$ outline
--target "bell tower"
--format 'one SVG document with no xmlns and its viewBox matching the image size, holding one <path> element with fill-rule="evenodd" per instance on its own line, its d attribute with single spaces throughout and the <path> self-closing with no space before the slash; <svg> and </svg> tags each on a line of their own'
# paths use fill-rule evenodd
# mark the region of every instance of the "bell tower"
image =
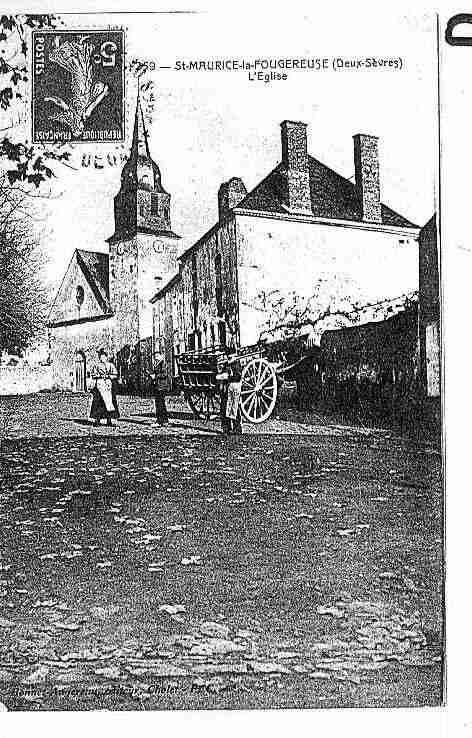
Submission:
<svg viewBox="0 0 472 738">
<path fill-rule="evenodd" d="M 166 283 L 177 269 L 177 244 L 180 237 L 173 232 L 171 226 L 170 195 L 163 187 L 160 168 L 151 156 L 144 117 L 138 94 L 130 154 L 122 170 L 120 190 L 114 199 L 115 232 L 108 240 L 109 250 L 110 303 L 115 316 L 113 347 L 121 377 L 130 390 L 142 391 L 146 384 L 145 377 L 152 364 L 152 306 L 149 302 L 156 290 L 156 285 Z"/>
<path fill-rule="evenodd" d="M 170 235 L 176 237 L 172 232 L 170 214 L 170 194 L 166 192 L 162 184 L 160 169 L 151 157 L 142 108 L 138 96 L 130 155 L 122 170 L 120 189 L 114 200 L 115 224 L 115 232 L 110 241 L 116 239 L 135 235 L 137 231 L 158 235 Z"/>
</svg>

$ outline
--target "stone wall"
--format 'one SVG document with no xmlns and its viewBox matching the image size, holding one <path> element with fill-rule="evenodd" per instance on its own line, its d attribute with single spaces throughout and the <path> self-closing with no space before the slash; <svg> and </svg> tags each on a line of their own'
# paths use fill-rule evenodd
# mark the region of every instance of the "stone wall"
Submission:
<svg viewBox="0 0 472 738">
<path fill-rule="evenodd" d="M 153 362 L 152 340 L 153 330 L 152 307 L 149 301 L 156 289 L 156 278 L 163 277 L 165 281 L 176 268 L 176 240 L 164 236 L 160 237 L 143 234 L 139 234 L 128 240 L 110 244 L 110 284 L 111 306 L 115 314 L 115 320 L 112 335 L 112 351 L 116 357 L 118 370 L 129 393 L 146 392 L 149 388 L 149 375 Z"/>
<path fill-rule="evenodd" d="M 30 394 L 51 389 L 53 384 L 52 366 L 46 365 L 32 366 L 28 364 L 14 366 L 0 366 L 0 395 L 11 395 Z"/>
<path fill-rule="evenodd" d="M 378 422 L 397 422 L 403 430 L 417 431 L 422 423 L 421 392 L 418 377 L 417 305 L 413 305 L 406 310 L 386 320 L 327 332 L 322 335 L 317 382 L 318 392 L 315 402 L 316 407 L 338 413 L 357 422 L 369 421 Z"/>
<path fill-rule="evenodd" d="M 165 236 L 158 236 L 146 234 L 138 234 L 137 239 L 138 264 L 137 286 L 138 292 L 138 306 L 139 336 L 142 340 L 152 335 L 152 307 L 150 303 L 151 297 L 155 294 L 157 286 L 166 284 L 177 270 L 177 249 L 178 239 Z"/>
<path fill-rule="evenodd" d="M 120 379 L 126 384 L 130 391 L 136 391 L 139 385 L 139 352 L 138 348 L 139 336 L 138 307 L 138 246 L 137 237 L 133 238 L 110 245 L 109 267 L 110 271 L 110 300 L 111 308 L 114 314 L 114 321 L 111 327 L 110 342 L 112 352 L 116 359 Z"/>
</svg>

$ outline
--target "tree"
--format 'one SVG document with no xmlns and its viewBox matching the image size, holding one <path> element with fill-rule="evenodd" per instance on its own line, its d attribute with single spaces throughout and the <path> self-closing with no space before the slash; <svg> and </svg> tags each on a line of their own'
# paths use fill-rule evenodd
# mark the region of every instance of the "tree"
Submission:
<svg viewBox="0 0 472 738">
<path fill-rule="evenodd" d="M 46 316 L 48 297 L 42 278 L 42 268 L 44 264 L 34 216 L 34 206 L 31 201 L 32 196 L 9 184 L 7 175 L 2 176 L 0 183 L 0 351 L 6 350 L 11 353 L 20 353 L 38 333 L 43 328 Z"/>
<path fill-rule="evenodd" d="M 21 182 L 27 186 L 39 187 L 42 182 L 54 176 L 52 162 L 67 162 L 70 156 L 62 144 L 47 147 L 42 145 L 32 145 L 25 141 L 18 140 L 11 116 L 18 108 L 25 108 L 25 88 L 28 81 L 27 59 L 29 31 L 33 29 L 52 28 L 58 23 L 57 16 L 46 14 L 40 15 L 0 15 L 0 108 L 1 122 L 0 129 L 4 136 L 0 141 L 0 161 L 10 184 Z"/>
<path fill-rule="evenodd" d="M 54 162 L 66 163 L 70 155 L 61 144 L 52 146 L 34 145 L 27 141 L 21 121 L 26 111 L 26 86 L 28 82 L 27 56 L 31 29 L 53 28 L 59 21 L 55 15 L 0 15 L 0 248 L 0 350 L 20 352 L 44 326 L 47 306 L 47 294 L 41 278 L 43 262 L 35 219 L 35 204 L 40 186 L 54 176 Z"/>
</svg>

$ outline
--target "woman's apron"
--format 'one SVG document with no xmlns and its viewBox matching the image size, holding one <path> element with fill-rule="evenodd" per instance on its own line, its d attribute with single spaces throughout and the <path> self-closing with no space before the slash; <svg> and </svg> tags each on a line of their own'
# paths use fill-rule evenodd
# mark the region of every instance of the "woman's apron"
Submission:
<svg viewBox="0 0 472 738">
<path fill-rule="evenodd" d="M 226 413 L 226 417 L 233 420 L 236 420 L 238 413 L 240 399 L 241 393 L 241 381 L 230 381 L 228 385 L 227 396 Z"/>
<path fill-rule="evenodd" d="M 115 409 L 113 401 L 112 386 L 112 380 L 109 378 L 100 378 L 96 380 L 96 387 L 104 403 L 107 412 L 113 412 Z"/>
</svg>

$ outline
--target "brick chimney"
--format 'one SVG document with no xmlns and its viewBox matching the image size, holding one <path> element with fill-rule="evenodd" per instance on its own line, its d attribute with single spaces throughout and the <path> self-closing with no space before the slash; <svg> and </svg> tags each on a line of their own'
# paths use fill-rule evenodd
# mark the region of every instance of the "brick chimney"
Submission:
<svg viewBox="0 0 472 738">
<path fill-rule="evenodd" d="M 218 198 L 219 220 L 222 221 L 230 214 L 230 211 L 240 203 L 247 193 L 246 187 L 241 179 L 233 176 L 229 181 L 222 184 L 219 189 L 218 194 Z"/>
<path fill-rule="evenodd" d="M 380 181 L 379 166 L 378 137 L 364 134 L 357 134 L 353 136 L 354 146 L 355 181 L 361 207 L 361 216 L 363 221 L 375 223 L 381 223 Z"/>
<path fill-rule="evenodd" d="M 286 178 L 285 205 L 290 212 L 305 214 L 312 214 L 310 189 L 308 155 L 307 150 L 307 136 L 305 123 L 284 120 L 281 124 L 282 162 Z"/>
</svg>

